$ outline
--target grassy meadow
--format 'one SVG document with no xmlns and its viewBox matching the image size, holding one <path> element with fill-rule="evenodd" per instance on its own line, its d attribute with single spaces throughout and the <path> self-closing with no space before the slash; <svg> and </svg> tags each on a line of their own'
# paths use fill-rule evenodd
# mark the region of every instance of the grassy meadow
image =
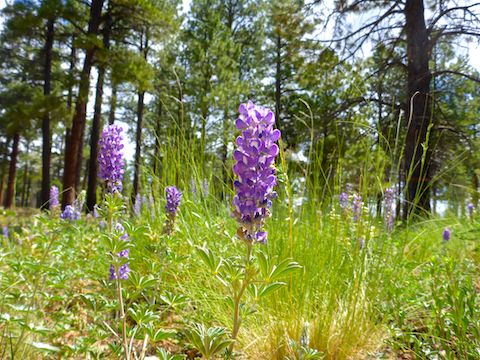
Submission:
<svg viewBox="0 0 480 360">
<path fill-rule="evenodd" d="M 236 237 L 237 223 L 231 216 L 231 190 L 228 185 L 218 186 L 212 173 L 197 167 L 187 151 L 177 152 L 172 145 L 169 167 L 163 178 L 151 178 L 148 201 L 144 201 L 139 214 L 134 214 L 130 206 L 122 207 L 114 214 L 130 237 L 130 277 L 121 282 L 127 340 L 133 358 L 198 359 L 480 359 L 480 322 L 478 262 L 478 237 L 480 226 L 476 212 L 472 217 L 433 217 L 407 222 L 396 221 L 393 231 L 386 230 L 382 217 L 377 216 L 366 201 L 359 218 L 354 220 L 351 208 L 341 209 L 338 199 L 341 185 L 332 185 L 327 201 L 319 202 L 309 195 L 319 191 L 310 181 L 291 185 L 283 152 L 278 167 L 279 197 L 273 201 L 272 216 L 267 220 L 268 244 L 254 246 L 255 271 L 263 280 L 252 282 L 243 295 L 239 311 L 241 323 L 234 351 L 229 351 L 233 309 L 231 290 L 243 275 L 238 266 L 245 254 L 245 244 Z M 0 306 L 1 358 L 36 359 L 109 359 L 123 356 L 120 318 L 116 282 L 107 280 L 111 260 L 108 248 L 108 231 L 101 210 L 99 218 L 83 214 L 79 221 L 61 220 L 58 210 L 42 213 L 20 208 L 2 213 L 0 223 L 8 224 L 9 234 L 1 238 L 0 257 Z M 173 233 L 165 233 L 164 187 L 176 181 L 183 194 Z M 362 193 L 367 200 L 373 186 L 363 175 Z M 452 238 L 445 242 L 441 236 L 445 227 L 451 228 Z M 117 200 L 121 204 L 129 204 L 125 196 Z"/>
</svg>

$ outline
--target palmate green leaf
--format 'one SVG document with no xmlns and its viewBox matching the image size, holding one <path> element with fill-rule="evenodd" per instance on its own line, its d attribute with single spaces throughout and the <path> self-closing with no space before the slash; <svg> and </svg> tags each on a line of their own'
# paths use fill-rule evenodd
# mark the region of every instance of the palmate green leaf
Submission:
<svg viewBox="0 0 480 360">
<path fill-rule="evenodd" d="M 160 296 L 160 299 L 166 303 L 169 307 L 174 308 L 181 306 L 179 305 L 183 305 L 189 300 L 183 295 L 179 294 L 175 294 L 171 292 L 166 292 L 166 293 Z"/>
<path fill-rule="evenodd" d="M 186 334 L 187 338 L 191 343 L 204 357 L 211 358 L 225 350 L 234 340 L 229 339 L 225 328 L 217 327 L 206 328 L 203 324 L 193 324 L 190 328 L 186 330 Z"/>
<path fill-rule="evenodd" d="M 129 275 L 129 283 L 133 286 L 135 290 L 139 292 L 150 289 L 154 288 L 157 283 L 157 279 L 150 275 L 148 276 L 141 276 L 138 272 L 132 271 L 131 271 Z"/>
<path fill-rule="evenodd" d="M 170 354 L 168 351 L 162 348 L 158 348 L 157 351 L 157 356 L 159 359 L 160 360 L 181 360 L 185 359 L 186 356 L 184 355 L 175 354 L 175 355 Z"/>
<path fill-rule="evenodd" d="M 196 249 L 198 254 L 201 258 L 202 260 L 208 267 L 212 273 L 212 274 L 216 275 L 222 266 L 223 262 L 221 258 L 219 259 L 207 248 L 205 247 L 195 246 Z"/>
<path fill-rule="evenodd" d="M 270 294 L 276 291 L 282 287 L 286 285 L 286 283 L 282 282 L 275 282 L 273 283 L 267 284 L 262 286 L 261 289 L 258 294 L 258 298 L 260 298 Z"/>
</svg>

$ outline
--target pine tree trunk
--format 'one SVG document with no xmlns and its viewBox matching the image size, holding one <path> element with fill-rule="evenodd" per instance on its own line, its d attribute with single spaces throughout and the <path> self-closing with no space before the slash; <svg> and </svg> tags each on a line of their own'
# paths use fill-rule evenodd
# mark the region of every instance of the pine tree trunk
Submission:
<svg viewBox="0 0 480 360">
<path fill-rule="evenodd" d="M 90 155 L 88 167 L 89 168 L 88 175 L 87 197 L 86 202 L 88 211 L 93 211 L 95 205 L 97 200 L 96 197 L 97 182 L 98 166 L 97 162 L 98 154 L 98 144 L 100 135 L 101 121 L 101 113 L 103 94 L 103 89 L 105 73 L 105 69 L 104 66 L 100 66 L 98 70 L 98 75 L 96 89 L 96 95 L 94 109 L 94 113 L 90 137 Z"/>
<path fill-rule="evenodd" d="M 23 180 L 22 189 L 22 193 L 20 203 L 22 207 L 25 207 L 26 203 L 27 187 L 29 171 L 29 164 L 28 157 L 25 162 L 24 169 Z M 30 145 L 30 141 L 27 141 L 25 152 L 27 154 L 29 153 Z"/>
<path fill-rule="evenodd" d="M 112 92 L 110 100 L 110 108 L 108 121 L 109 125 L 113 125 L 115 120 L 115 114 L 117 103 L 117 84 L 112 84 Z"/>
<path fill-rule="evenodd" d="M 141 160 L 141 149 L 143 120 L 144 106 L 144 98 L 145 92 L 141 92 L 138 94 L 137 109 L 137 117 L 136 140 L 136 146 L 134 164 L 134 176 L 132 192 L 132 202 L 135 199 L 136 195 L 139 191 L 140 166 Z"/>
<path fill-rule="evenodd" d="M 62 207 L 72 204 L 75 198 L 75 188 L 78 176 L 77 170 L 81 161 L 78 156 L 83 146 L 83 135 L 85 130 L 86 120 L 86 109 L 88 98 L 90 79 L 90 74 L 94 59 L 96 47 L 89 47 L 86 51 L 83 68 L 81 74 L 78 95 L 76 102 L 70 137 L 66 151 L 64 169 L 63 188 Z M 100 26 L 102 10 L 104 0 L 91 0 L 90 17 L 88 29 L 88 34 L 94 36 L 97 34 Z"/>
<path fill-rule="evenodd" d="M 14 204 L 15 192 L 16 170 L 17 160 L 18 154 L 19 142 L 20 138 L 19 133 L 15 133 L 13 137 L 12 151 L 11 152 L 9 170 L 8 176 L 7 189 L 5 203 L 5 208 L 7 209 L 11 208 Z"/>
<path fill-rule="evenodd" d="M 139 181 L 140 183 L 140 173 L 141 153 L 143 120 L 144 112 L 144 102 L 145 92 L 141 90 L 138 94 L 137 109 L 137 117 L 136 140 L 136 147 L 134 163 L 134 177 L 131 198 L 133 204 L 136 197 L 140 190 Z M 147 60 L 148 54 L 149 39 L 148 35 L 148 31 L 146 29 L 145 33 L 142 33 L 140 50 L 143 54 L 144 59 Z M 143 35 L 145 36 L 143 39 Z"/>
<path fill-rule="evenodd" d="M 100 64 L 98 67 L 98 75 L 96 87 L 96 95 L 94 107 L 94 114 L 92 123 L 92 127 L 90 135 L 90 155 L 88 167 L 88 180 L 86 204 L 88 212 L 92 212 L 97 201 L 96 196 L 97 185 L 98 163 L 97 161 L 99 148 L 98 144 L 100 136 L 100 130 L 102 122 L 101 119 L 102 113 L 103 91 L 106 70 L 105 68 L 105 64 Z M 106 24 L 103 35 L 103 40 L 104 48 L 108 50 L 109 49 L 111 22 L 110 14 L 108 12 Z"/>
<path fill-rule="evenodd" d="M 431 157 L 430 143 L 425 145 L 429 146 L 424 153 L 423 145 L 427 140 L 430 125 L 432 121 L 430 94 L 430 87 L 431 75 L 429 67 L 429 41 L 427 29 L 425 24 L 423 0 L 406 0 L 404 12 L 406 19 L 407 51 L 408 65 L 407 64 L 408 80 L 407 132 L 404 159 L 404 170 L 406 178 L 406 188 L 404 208 L 404 217 L 408 217 L 412 213 L 430 213 Z"/>
<path fill-rule="evenodd" d="M 42 171 L 41 194 L 40 204 L 42 209 L 48 209 L 50 185 L 51 150 L 51 141 L 52 143 L 50 127 L 50 115 L 47 111 L 42 120 Z M 44 81 L 43 92 L 45 96 L 49 96 L 51 92 L 51 81 L 52 59 L 52 51 L 54 39 L 54 19 L 49 19 L 47 23 L 46 40 L 44 50 L 45 54 L 44 73 Z"/>
</svg>

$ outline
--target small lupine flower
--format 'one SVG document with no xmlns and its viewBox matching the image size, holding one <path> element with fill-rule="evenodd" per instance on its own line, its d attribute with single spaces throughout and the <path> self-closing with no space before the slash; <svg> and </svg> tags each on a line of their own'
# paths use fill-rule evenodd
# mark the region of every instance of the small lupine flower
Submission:
<svg viewBox="0 0 480 360">
<path fill-rule="evenodd" d="M 138 192 L 136 195 L 134 206 L 134 213 L 136 216 L 140 215 L 142 203 L 142 198 L 140 194 Z"/>
<path fill-rule="evenodd" d="M 363 237 L 359 239 L 359 247 L 361 251 L 364 247 L 365 245 L 365 240 Z"/>
<path fill-rule="evenodd" d="M 209 193 L 209 184 L 207 179 L 205 177 L 202 181 L 202 189 L 203 195 L 204 197 L 208 197 Z"/>
<path fill-rule="evenodd" d="M 174 186 L 169 186 L 165 188 L 166 194 L 166 198 L 167 202 L 165 208 L 167 213 L 170 214 L 176 215 L 177 211 L 181 201 L 182 196 L 182 192 L 179 190 Z"/>
<path fill-rule="evenodd" d="M 5 238 L 9 238 L 9 230 L 8 226 L 4 225 L 6 226 L 3 226 L 2 231 L 3 231 L 3 235 Z"/>
<path fill-rule="evenodd" d="M 127 280 L 130 272 L 129 264 L 127 262 L 119 267 L 119 275 L 120 279 Z M 116 279 L 117 278 L 116 275 L 115 267 L 112 265 L 110 265 L 110 269 L 109 270 L 110 274 L 109 279 L 111 281 Z"/>
<path fill-rule="evenodd" d="M 102 229 L 106 228 L 106 222 L 103 220 L 101 220 L 99 224 L 100 229 Z"/>
<path fill-rule="evenodd" d="M 192 194 L 193 201 L 196 202 L 197 200 L 198 194 L 196 185 L 195 180 L 193 177 L 190 180 L 190 190 Z"/>
<path fill-rule="evenodd" d="M 273 189 L 277 182 L 274 162 L 279 150 L 277 142 L 281 135 L 279 129 L 274 129 L 275 117 L 272 111 L 266 108 L 256 105 L 250 102 L 240 105 L 238 118 L 235 123 L 236 128 L 242 131 L 241 135 L 236 139 L 237 148 L 234 153 L 235 164 L 232 169 L 237 178 L 234 183 L 236 194 L 232 202 L 234 209 L 233 214 L 240 226 L 237 232 L 238 236 L 249 243 L 257 242 L 266 244 L 267 238 L 267 232 L 263 231 L 264 221 L 270 214 L 271 201 L 276 195 Z"/>
<path fill-rule="evenodd" d="M 348 209 L 349 205 L 349 196 L 347 192 L 342 192 L 339 196 L 339 200 L 340 206 L 344 211 Z"/>
<path fill-rule="evenodd" d="M 54 210 L 58 208 L 59 206 L 59 190 L 57 186 L 51 186 L 49 200 L 49 206 L 50 210 Z"/>
<path fill-rule="evenodd" d="M 354 221 L 358 221 L 360 218 L 362 214 L 363 204 L 362 198 L 360 195 L 356 194 L 354 194 L 353 197 L 352 209 L 353 215 L 353 219 Z"/>
<path fill-rule="evenodd" d="M 72 205 L 67 205 L 64 210 L 61 214 L 60 217 L 64 220 L 66 220 L 75 221 L 80 219 L 80 212 L 75 209 Z"/>
<path fill-rule="evenodd" d="M 450 240 L 451 238 L 451 231 L 447 226 L 443 231 L 443 241 L 446 242 Z"/>
<path fill-rule="evenodd" d="M 98 212 L 97 205 L 95 205 L 93 211 L 93 217 L 95 218 L 99 218 L 99 214 Z"/>
<path fill-rule="evenodd" d="M 115 125 L 109 125 L 103 130 L 101 138 L 99 142 L 100 147 L 98 156 L 99 170 L 99 177 L 106 182 L 107 188 L 109 192 L 120 192 L 122 189 L 122 183 L 124 171 L 123 146 L 123 138 L 122 133 L 123 129 L 119 126 Z"/>
<path fill-rule="evenodd" d="M 469 202 L 471 203 L 468 203 L 467 208 L 469 216 L 472 217 L 473 215 L 473 211 L 474 213 L 475 208 L 473 204 L 474 203 Z"/>
<path fill-rule="evenodd" d="M 385 226 L 388 231 L 392 231 L 394 222 L 394 214 L 393 205 L 394 195 L 394 191 L 392 188 L 388 188 L 385 190 L 384 197 L 384 222 Z"/>
</svg>

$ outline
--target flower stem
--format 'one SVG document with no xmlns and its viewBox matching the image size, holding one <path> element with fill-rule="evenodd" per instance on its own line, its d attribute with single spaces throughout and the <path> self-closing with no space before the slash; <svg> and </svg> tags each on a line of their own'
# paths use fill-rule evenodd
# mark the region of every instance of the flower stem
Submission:
<svg viewBox="0 0 480 360">
<path fill-rule="evenodd" d="M 234 294 L 234 314 L 233 319 L 232 340 L 234 340 L 229 348 L 229 353 L 232 354 L 235 343 L 240 327 L 241 323 L 240 312 L 240 307 L 241 299 L 244 293 L 250 282 L 250 278 L 249 269 L 250 261 L 252 250 L 252 243 L 247 242 L 247 250 L 246 261 L 244 271 L 244 278 L 242 281 L 242 285 L 239 291 Z"/>
<path fill-rule="evenodd" d="M 126 360 L 130 360 L 130 354 L 129 350 L 128 343 L 126 328 L 126 318 L 124 308 L 122 292 L 121 281 L 119 272 L 118 267 L 115 268 L 116 274 L 117 293 L 120 309 L 120 314 L 122 322 L 122 338 L 123 346 L 125 354 L 125 358 Z"/>
</svg>

